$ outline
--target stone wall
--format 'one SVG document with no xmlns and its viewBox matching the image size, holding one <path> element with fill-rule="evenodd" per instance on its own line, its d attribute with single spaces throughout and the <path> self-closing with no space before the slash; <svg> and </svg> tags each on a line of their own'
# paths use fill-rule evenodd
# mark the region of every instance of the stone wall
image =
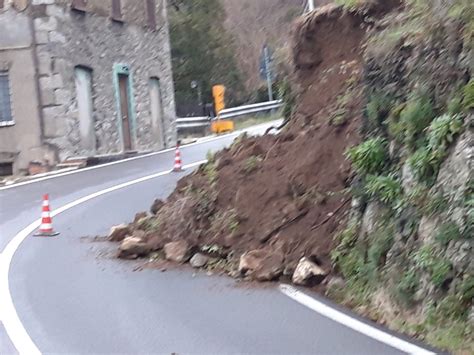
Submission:
<svg viewBox="0 0 474 355">
<path fill-rule="evenodd" d="M 111 1 L 88 1 L 86 12 L 72 11 L 70 7 L 70 1 L 60 0 L 34 0 L 30 10 L 34 22 L 43 125 L 44 141 L 56 147 L 61 159 L 74 155 L 104 154 L 118 152 L 123 150 L 114 77 L 114 66 L 118 64 L 129 65 L 133 89 L 133 105 L 135 109 L 135 119 L 132 137 L 134 150 L 160 149 L 174 144 L 176 138 L 174 92 L 172 77 L 166 9 L 161 0 L 156 1 L 157 28 L 153 31 L 147 27 L 145 1 L 128 0 L 122 2 L 123 22 L 112 21 L 109 17 Z M 96 136 L 96 151 L 89 151 L 79 146 L 81 142 L 74 72 L 76 65 L 92 69 L 93 95 L 93 114 Z M 157 135 L 157 131 L 152 129 L 152 121 L 150 109 L 149 79 L 155 77 L 160 79 L 163 107 L 163 138 Z"/>
</svg>

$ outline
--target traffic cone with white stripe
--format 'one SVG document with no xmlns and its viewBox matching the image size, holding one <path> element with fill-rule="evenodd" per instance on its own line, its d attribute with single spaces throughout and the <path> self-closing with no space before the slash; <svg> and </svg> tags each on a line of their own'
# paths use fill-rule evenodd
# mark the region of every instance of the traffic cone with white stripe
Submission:
<svg viewBox="0 0 474 355">
<path fill-rule="evenodd" d="M 175 155 L 175 159 L 173 171 L 175 172 L 179 172 L 183 171 L 181 156 L 180 149 L 180 144 L 178 141 L 176 148 Z"/>
<path fill-rule="evenodd" d="M 33 235 L 36 237 L 53 237 L 59 235 L 59 233 L 55 232 L 53 228 L 51 215 L 50 214 L 49 196 L 50 195 L 46 194 L 43 196 L 42 213 L 42 220 L 40 228 L 38 232 Z"/>
</svg>

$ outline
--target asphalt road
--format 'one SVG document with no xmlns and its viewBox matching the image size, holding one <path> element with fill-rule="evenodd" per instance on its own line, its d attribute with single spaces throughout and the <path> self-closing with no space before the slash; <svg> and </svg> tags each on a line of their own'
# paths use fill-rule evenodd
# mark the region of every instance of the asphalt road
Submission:
<svg viewBox="0 0 474 355">
<path fill-rule="evenodd" d="M 11 297 L 22 324 L 40 351 L 46 354 L 155 354 L 188 353 L 211 354 L 249 353 L 256 354 L 394 354 L 402 352 L 325 317 L 282 294 L 277 287 L 261 289 L 237 287 L 232 280 L 207 276 L 187 270 L 162 272 L 158 270 L 133 271 L 133 263 L 122 263 L 110 257 L 110 245 L 93 241 L 90 237 L 106 234 L 110 226 L 131 220 L 137 211 L 147 210 L 154 198 L 165 198 L 174 188 L 177 181 L 184 174 L 164 174 L 158 177 L 99 196 L 61 213 L 54 220 L 55 229 L 62 233 L 56 239 L 26 238 L 14 255 L 9 275 Z M 17 233 L 39 217 L 42 193 L 50 192 L 53 208 L 63 206 L 87 195 L 139 178 L 170 169 L 173 163 L 173 151 L 3 190 L 0 189 L 0 254 Z M 203 160 L 209 150 L 216 150 L 228 145 L 235 136 L 230 136 L 182 148 L 184 163 L 189 164 Z M 8 319 L 2 318 L 0 301 L 0 354 L 15 354 L 16 350 L 3 328 Z"/>
</svg>

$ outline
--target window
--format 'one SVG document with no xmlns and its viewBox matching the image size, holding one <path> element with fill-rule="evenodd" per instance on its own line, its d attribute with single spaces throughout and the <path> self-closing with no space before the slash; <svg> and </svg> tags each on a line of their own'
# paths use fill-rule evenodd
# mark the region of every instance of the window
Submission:
<svg viewBox="0 0 474 355">
<path fill-rule="evenodd" d="M 85 12 L 87 7 L 87 0 L 73 0 L 71 6 L 71 8 L 78 11 Z"/>
<path fill-rule="evenodd" d="M 12 125 L 13 119 L 11 107 L 10 86 L 8 71 L 0 71 L 0 126 Z"/>
<path fill-rule="evenodd" d="M 156 5 L 155 0 L 145 0 L 146 2 L 147 17 L 147 21 L 148 27 L 154 30 L 156 29 Z"/>
<path fill-rule="evenodd" d="M 122 13 L 121 4 L 121 0 L 112 0 L 112 12 L 111 16 L 113 20 L 118 21 L 122 21 Z"/>
</svg>

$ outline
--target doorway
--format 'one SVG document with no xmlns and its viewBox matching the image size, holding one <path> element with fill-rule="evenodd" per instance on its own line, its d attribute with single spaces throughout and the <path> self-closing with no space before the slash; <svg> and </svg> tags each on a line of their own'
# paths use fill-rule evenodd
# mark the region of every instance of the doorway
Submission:
<svg viewBox="0 0 474 355">
<path fill-rule="evenodd" d="M 164 134 L 164 116 L 162 96 L 160 80 L 156 77 L 152 77 L 149 82 L 151 119 L 153 137 L 157 140 L 156 145 L 160 150 L 166 148 L 166 142 Z"/>
<path fill-rule="evenodd" d="M 123 147 L 126 152 L 132 150 L 132 145 L 130 111 L 131 104 L 130 99 L 130 93 L 129 86 L 130 84 L 129 79 L 129 75 L 125 74 L 118 74 L 119 96 L 120 107 L 121 121 L 121 127 L 123 143 Z"/>
<path fill-rule="evenodd" d="M 93 116 L 92 72 L 91 68 L 79 66 L 75 68 L 76 99 L 77 99 L 79 121 L 80 141 L 80 145 L 83 150 L 89 153 L 95 153 L 96 149 L 96 145 L 95 124 Z"/>
</svg>

